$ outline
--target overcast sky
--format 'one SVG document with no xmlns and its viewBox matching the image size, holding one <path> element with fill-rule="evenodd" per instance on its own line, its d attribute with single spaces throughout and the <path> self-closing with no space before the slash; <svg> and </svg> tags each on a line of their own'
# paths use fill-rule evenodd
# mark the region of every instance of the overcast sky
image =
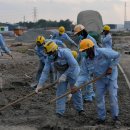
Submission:
<svg viewBox="0 0 130 130">
<path fill-rule="evenodd" d="M 124 18 L 124 1 L 126 1 L 127 5 L 126 10 L 127 8 L 127 20 L 129 20 L 130 22 L 130 0 L 0 0 L 0 22 L 9 22 L 13 23 L 21 21 L 25 20 L 24 19 L 24 15 L 26 21 L 33 21 L 33 8 L 36 7 L 37 11 L 36 10 L 37 18 L 38 19 L 57 20 L 58 21 L 61 19 L 66 20 L 64 19 L 69 19 L 75 23 L 76 23 L 77 19 L 77 16 L 80 11 L 89 10 L 93 10 L 97 11 L 101 14 L 103 21 L 104 24 L 111 23 L 123 24 Z"/>
</svg>

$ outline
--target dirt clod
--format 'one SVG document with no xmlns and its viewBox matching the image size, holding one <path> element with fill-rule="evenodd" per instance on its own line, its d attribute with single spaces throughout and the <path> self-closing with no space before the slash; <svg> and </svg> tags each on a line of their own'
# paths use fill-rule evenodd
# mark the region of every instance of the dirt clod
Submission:
<svg viewBox="0 0 130 130">
<path fill-rule="evenodd" d="M 20 109 L 21 105 L 22 104 L 18 103 L 11 106 L 15 109 Z"/>
</svg>

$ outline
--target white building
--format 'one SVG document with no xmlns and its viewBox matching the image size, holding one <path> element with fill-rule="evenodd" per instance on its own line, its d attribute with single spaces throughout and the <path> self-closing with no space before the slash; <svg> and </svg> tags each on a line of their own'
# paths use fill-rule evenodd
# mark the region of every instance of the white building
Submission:
<svg viewBox="0 0 130 130">
<path fill-rule="evenodd" d="M 8 26 L 0 26 L 0 33 L 4 32 L 8 32 L 9 31 Z"/>
<path fill-rule="evenodd" d="M 124 21 L 124 26 L 125 30 L 126 30 L 130 31 L 130 21 Z"/>
<path fill-rule="evenodd" d="M 112 32 L 120 31 L 124 31 L 124 25 L 122 24 L 106 24 L 110 26 Z"/>
</svg>

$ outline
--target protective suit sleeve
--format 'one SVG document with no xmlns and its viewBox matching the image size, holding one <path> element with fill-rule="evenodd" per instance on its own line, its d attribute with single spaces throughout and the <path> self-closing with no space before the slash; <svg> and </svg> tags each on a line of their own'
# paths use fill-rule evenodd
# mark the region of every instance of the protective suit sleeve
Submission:
<svg viewBox="0 0 130 130">
<path fill-rule="evenodd" d="M 79 87 L 85 83 L 89 81 L 89 76 L 86 64 L 85 65 L 85 61 L 83 58 L 80 68 L 80 73 L 77 80 L 75 84 L 75 86 Z"/>
<path fill-rule="evenodd" d="M 6 53 L 10 54 L 11 52 L 7 46 L 6 45 L 4 39 L 2 35 L 0 35 L 0 46 L 2 50 Z"/>
<path fill-rule="evenodd" d="M 54 39 L 53 41 L 60 47 L 66 48 L 66 45 L 60 40 Z"/>
<path fill-rule="evenodd" d="M 77 47 L 78 46 L 66 33 L 65 36 L 66 34 L 66 39 L 71 42 L 71 43 Z"/>
<path fill-rule="evenodd" d="M 57 34 L 55 33 L 54 32 L 51 39 L 55 39 Z"/>
<path fill-rule="evenodd" d="M 39 81 L 38 85 L 41 86 L 43 86 L 48 77 L 51 67 L 51 63 L 48 59 L 48 57 L 45 62 L 45 65 L 40 78 Z"/>
<path fill-rule="evenodd" d="M 47 54 L 46 56 L 44 52 L 43 51 L 43 47 L 37 47 L 36 45 L 35 50 L 35 52 L 36 54 L 43 63 L 44 63 L 47 56 Z"/>
<path fill-rule="evenodd" d="M 107 42 L 111 39 L 113 38 L 109 35 L 105 37 L 102 39 L 103 44 L 104 43 Z"/>
<path fill-rule="evenodd" d="M 108 58 L 109 61 L 110 59 L 110 66 L 108 67 L 113 68 L 115 66 L 117 66 L 119 62 L 120 54 L 117 52 L 111 49 L 105 48 L 104 47 L 102 52 L 104 56 Z"/>
<path fill-rule="evenodd" d="M 69 75 L 73 75 L 73 72 L 77 69 L 75 68 L 79 67 L 78 63 L 77 62 L 73 56 L 70 50 L 64 50 L 64 56 L 67 61 L 67 62 L 69 66 L 69 67 L 64 73 L 64 75 L 67 75 L 65 76 Z"/>
</svg>

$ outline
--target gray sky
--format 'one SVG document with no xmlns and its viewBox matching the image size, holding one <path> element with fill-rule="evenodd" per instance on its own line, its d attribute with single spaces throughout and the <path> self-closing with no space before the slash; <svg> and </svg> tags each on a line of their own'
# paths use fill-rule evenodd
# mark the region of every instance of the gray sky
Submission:
<svg viewBox="0 0 130 130">
<path fill-rule="evenodd" d="M 94 10 L 99 12 L 102 16 L 103 22 L 104 24 L 111 23 L 115 23 L 122 24 L 124 20 L 124 1 L 128 2 L 127 3 L 127 20 L 129 20 L 130 22 L 130 0 L 0 0 L 0 22 L 9 22 L 14 23 L 19 21 L 23 21 L 25 15 L 25 20 L 28 21 L 33 21 L 33 8 L 36 7 L 37 9 L 37 19 L 57 20 L 58 21 L 61 19 L 66 20 L 64 19 L 69 19 L 75 23 L 76 23 L 77 19 L 77 16 L 80 11 L 89 10 Z"/>
</svg>

